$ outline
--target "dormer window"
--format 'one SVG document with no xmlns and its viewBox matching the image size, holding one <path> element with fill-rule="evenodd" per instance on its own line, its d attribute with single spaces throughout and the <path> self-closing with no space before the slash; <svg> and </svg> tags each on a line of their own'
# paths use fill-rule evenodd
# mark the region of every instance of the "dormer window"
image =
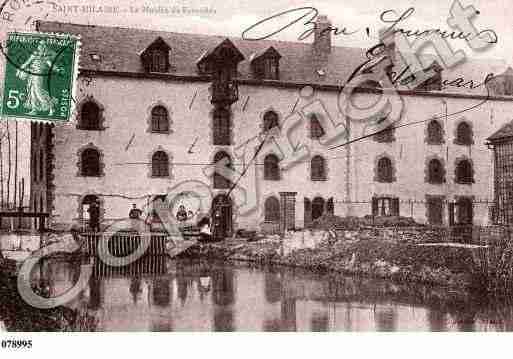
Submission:
<svg viewBox="0 0 513 359">
<path fill-rule="evenodd" d="M 149 65 L 150 69 L 148 70 L 151 72 L 167 72 L 168 68 L 168 65 L 167 54 L 164 50 L 156 49 L 151 52 L 151 61 Z"/>
<path fill-rule="evenodd" d="M 169 59 L 169 54 L 170 48 L 167 44 L 163 39 L 159 37 L 151 44 L 145 49 L 141 55 L 141 59 L 143 63 L 144 69 L 148 72 L 164 73 L 169 71 L 170 64 Z"/>
<path fill-rule="evenodd" d="M 251 65 L 254 77 L 260 79 L 268 79 L 275 80 L 279 79 L 279 61 L 281 56 L 273 47 L 269 47 L 264 53 L 254 55 L 251 61 Z"/>
</svg>

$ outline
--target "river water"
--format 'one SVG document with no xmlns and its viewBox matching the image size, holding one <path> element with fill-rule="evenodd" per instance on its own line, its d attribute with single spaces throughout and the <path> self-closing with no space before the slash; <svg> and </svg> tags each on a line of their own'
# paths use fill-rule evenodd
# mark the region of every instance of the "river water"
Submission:
<svg viewBox="0 0 513 359">
<path fill-rule="evenodd" d="M 513 331 L 513 305 L 485 303 L 468 294 L 454 293 L 444 289 L 417 285 L 401 285 L 381 280 L 365 278 L 315 275 L 308 272 L 279 267 L 265 268 L 216 262 L 173 261 L 163 257 L 148 257 L 131 266 L 122 268 L 109 268 L 92 259 L 93 273 L 88 284 L 75 299 L 68 303 L 68 307 L 88 314 L 93 320 L 93 325 L 78 330 L 113 331 L 488 331 Z M 33 273 L 33 282 L 46 288 L 48 295 L 57 296 L 67 291 L 78 280 L 81 264 L 60 260 L 46 260 Z"/>
</svg>

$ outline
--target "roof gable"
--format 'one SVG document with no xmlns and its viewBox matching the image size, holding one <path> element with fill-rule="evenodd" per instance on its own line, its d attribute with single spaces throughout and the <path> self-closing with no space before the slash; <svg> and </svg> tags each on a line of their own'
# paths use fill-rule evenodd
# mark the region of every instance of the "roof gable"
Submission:
<svg viewBox="0 0 513 359">
<path fill-rule="evenodd" d="M 488 141 L 493 142 L 497 142 L 501 140 L 506 138 L 513 137 L 513 121 L 510 122 L 504 125 L 497 131 L 487 138 Z"/>
<path fill-rule="evenodd" d="M 172 48 L 167 44 L 167 43 L 162 37 L 158 36 L 155 40 L 148 45 L 141 53 L 142 56 L 146 55 L 148 52 L 154 49 L 162 49 L 168 51 Z"/>
<path fill-rule="evenodd" d="M 282 57 L 280 53 L 272 46 L 271 46 L 262 52 L 252 54 L 250 58 L 250 62 L 256 61 L 263 58 L 276 58 L 280 59 Z"/>
<path fill-rule="evenodd" d="M 198 62 L 198 65 L 204 62 L 224 62 L 229 61 L 236 64 L 244 60 L 245 58 L 243 54 L 240 51 L 233 43 L 230 39 L 227 38 L 210 51 L 208 51 L 202 55 Z"/>
</svg>

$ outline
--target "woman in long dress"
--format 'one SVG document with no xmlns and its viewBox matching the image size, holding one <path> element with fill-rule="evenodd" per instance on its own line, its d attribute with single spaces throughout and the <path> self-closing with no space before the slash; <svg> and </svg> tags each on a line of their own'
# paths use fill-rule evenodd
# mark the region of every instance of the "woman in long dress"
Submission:
<svg viewBox="0 0 513 359">
<path fill-rule="evenodd" d="M 48 48 L 46 43 L 43 39 L 37 46 L 35 50 L 16 72 L 17 77 L 27 81 L 26 92 L 26 100 L 23 106 L 29 110 L 28 115 L 35 115 L 40 112 L 48 112 L 49 117 L 53 115 L 54 109 L 58 102 L 58 99 L 50 96 L 49 92 L 45 89 L 44 80 L 48 75 L 50 70 L 54 71 L 58 71 L 51 61 L 55 61 L 56 54 Z"/>
</svg>

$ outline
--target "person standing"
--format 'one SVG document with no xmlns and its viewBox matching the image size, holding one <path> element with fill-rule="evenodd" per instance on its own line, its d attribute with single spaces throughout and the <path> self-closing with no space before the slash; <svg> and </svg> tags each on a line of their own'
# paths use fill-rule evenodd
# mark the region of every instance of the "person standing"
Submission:
<svg viewBox="0 0 513 359">
<path fill-rule="evenodd" d="M 184 205 L 180 205 L 176 215 L 176 219 L 180 222 L 183 222 L 187 220 L 187 212 Z"/>
<path fill-rule="evenodd" d="M 98 204 L 96 201 L 92 202 L 88 209 L 89 217 L 89 226 L 91 231 L 95 232 L 99 232 L 100 230 L 100 222 L 99 224 L 100 216 L 100 209 Z"/>
<path fill-rule="evenodd" d="M 137 208 L 136 203 L 132 204 L 132 208 L 129 212 L 129 218 L 132 219 L 139 219 L 142 214 L 142 212 L 141 210 Z"/>
<path fill-rule="evenodd" d="M 213 221 L 213 225 L 214 227 L 213 237 L 215 241 L 221 241 L 224 239 L 225 233 L 225 229 L 222 222 L 221 210 L 219 208 L 214 211 Z"/>
<path fill-rule="evenodd" d="M 198 227 L 200 227 L 200 235 L 199 242 L 205 243 L 211 241 L 212 237 L 210 226 L 210 221 L 208 217 L 204 217 L 198 224 Z"/>
</svg>

